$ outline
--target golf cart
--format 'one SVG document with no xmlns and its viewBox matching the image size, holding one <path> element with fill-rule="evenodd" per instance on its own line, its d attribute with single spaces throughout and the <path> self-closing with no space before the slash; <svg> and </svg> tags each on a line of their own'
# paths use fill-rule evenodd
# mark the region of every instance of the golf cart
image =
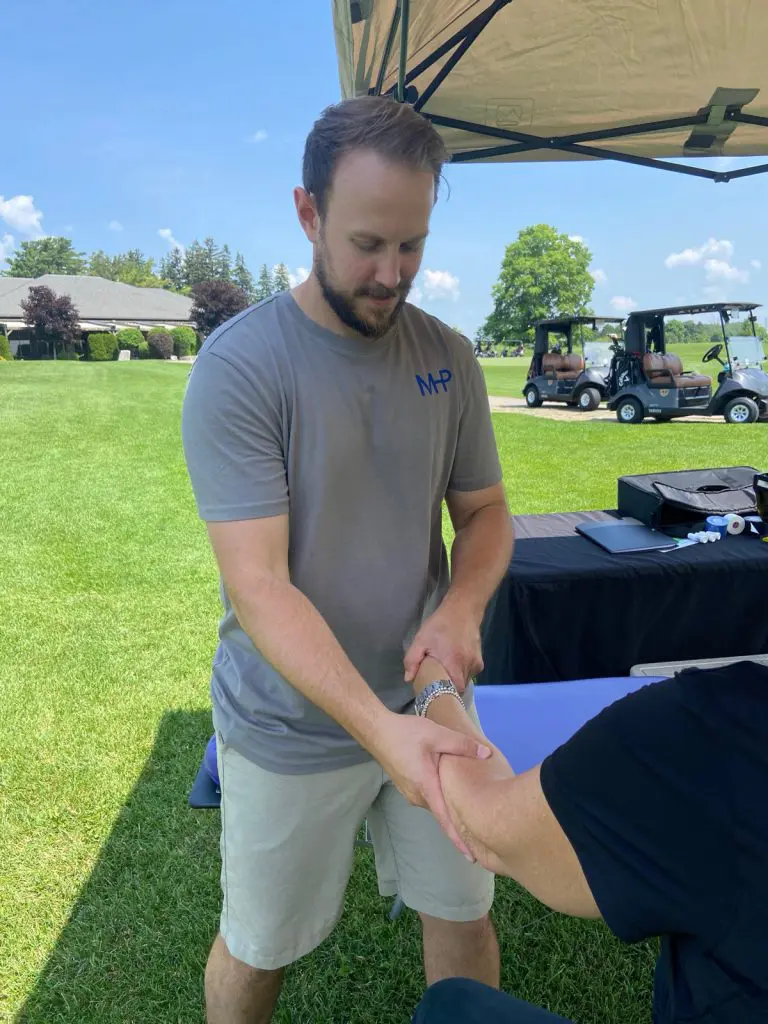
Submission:
<svg viewBox="0 0 768 1024">
<path fill-rule="evenodd" d="M 745 303 L 741 304 L 724 304 L 719 311 L 724 342 L 713 345 L 703 356 L 703 362 L 718 361 L 723 368 L 718 375 L 718 387 L 711 401 L 710 414 L 716 415 L 722 414 L 728 423 L 749 423 L 758 420 L 768 420 L 768 375 L 761 366 L 765 357 L 761 341 L 756 334 L 756 319 L 754 312 L 758 304 Z M 733 311 L 748 312 L 748 320 L 751 329 L 749 333 L 727 336 L 726 325 Z M 726 356 L 725 361 L 720 357 L 724 349 Z"/>
<path fill-rule="evenodd" d="M 733 353 L 757 363 L 762 353 L 759 341 L 754 334 L 754 321 L 751 317 L 753 337 L 728 339 L 725 327 L 734 312 L 750 312 L 758 307 L 752 303 L 711 303 L 631 312 L 626 321 L 624 345 L 615 355 L 608 380 L 609 396 L 608 407 L 615 412 L 620 423 L 638 423 L 648 416 L 660 421 L 691 415 L 723 415 L 728 422 L 750 422 L 757 418 L 768 394 L 760 391 L 768 381 L 768 376 L 757 366 L 734 367 L 729 358 L 718 378 L 719 386 L 713 396 L 710 377 L 684 371 L 680 356 L 666 352 L 665 319 L 670 316 L 715 313 L 719 315 L 727 353 L 734 341 L 745 341 L 747 346 L 737 345 Z M 718 344 L 708 350 L 704 357 L 705 363 L 719 358 L 724 345 Z"/>
<path fill-rule="evenodd" d="M 614 347 L 611 339 L 607 337 L 584 340 L 584 326 L 595 332 L 599 325 L 616 324 L 621 332 L 622 317 L 568 316 L 535 322 L 534 353 L 523 392 L 528 408 L 537 408 L 547 401 L 563 402 L 584 411 L 595 410 L 607 394 L 607 383 Z M 579 328 L 581 355 L 574 352 L 575 328 Z M 565 353 L 559 340 L 552 341 L 552 336 L 565 338 Z M 613 341 L 617 340 L 618 335 L 613 335 Z"/>
</svg>

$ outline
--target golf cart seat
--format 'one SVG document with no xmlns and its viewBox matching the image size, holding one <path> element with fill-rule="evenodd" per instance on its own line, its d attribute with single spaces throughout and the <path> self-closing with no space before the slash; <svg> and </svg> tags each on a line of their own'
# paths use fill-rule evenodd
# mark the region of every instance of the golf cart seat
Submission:
<svg viewBox="0 0 768 1024">
<path fill-rule="evenodd" d="M 542 372 L 546 375 L 552 375 L 559 380 L 576 380 L 584 370 L 584 360 L 579 354 L 560 354 L 551 352 L 543 355 L 542 360 Z"/>
<path fill-rule="evenodd" d="M 650 387 L 666 388 L 711 387 L 711 378 L 702 375 L 684 372 L 680 358 L 673 354 L 645 353 L 643 357 L 643 370 Z"/>
</svg>

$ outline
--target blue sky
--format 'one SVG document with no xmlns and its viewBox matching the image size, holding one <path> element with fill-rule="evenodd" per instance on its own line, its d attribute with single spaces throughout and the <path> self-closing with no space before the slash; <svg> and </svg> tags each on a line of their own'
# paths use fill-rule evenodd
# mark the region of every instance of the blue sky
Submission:
<svg viewBox="0 0 768 1024">
<path fill-rule="evenodd" d="M 117 252 L 134 246 L 159 259 L 171 244 L 161 231 L 184 244 L 209 234 L 243 252 L 251 268 L 284 261 L 295 275 L 310 264 L 310 249 L 297 224 L 290 192 L 299 181 L 303 140 L 319 110 L 340 98 L 329 0 L 285 0 L 277 5 L 251 0 L 161 0 L 70 0 L 14 0 L 3 11 L 3 80 L 5 84 L 4 152 L 0 162 L 0 248 L 43 233 L 70 235 L 77 249 Z M 722 185 L 646 169 L 593 163 L 455 166 L 447 171 L 452 194 L 439 202 L 418 285 L 422 306 L 472 335 L 491 309 L 491 293 L 506 245 L 529 223 L 546 222 L 587 241 L 597 280 L 593 304 L 597 312 L 727 297 L 768 303 L 768 175 Z"/>
</svg>

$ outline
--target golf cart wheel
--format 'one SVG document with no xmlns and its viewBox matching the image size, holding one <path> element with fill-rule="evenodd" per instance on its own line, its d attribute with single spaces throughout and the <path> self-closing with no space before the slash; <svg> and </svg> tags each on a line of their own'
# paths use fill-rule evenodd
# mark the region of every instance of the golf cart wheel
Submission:
<svg viewBox="0 0 768 1024">
<path fill-rule="evenodd" d="M 752 423 L 758 419 L 759 411 L 757 404 L 751 399 L 747 397 L 738 397 L 731 400 L 726 406 L 723 413 L 726 422 L 735 424 Z"/>
<path fill-rule="evenodd" d="M 599 407 L 601 399 L 600 391 L 593 387 L 585 387 L 579 394 L 577 400 L 577 406 L 580 411 L 593 411 Z"/>
<path fill-rule="evenodd" d="M 544 403 L 538 388 L 534 385 L 532 385 L 526 389 L 524 394 L 526 405 L 530 408 L 538 408 Z"/>
<path fill-rule="evenodd" d="M 644 411 L 640 402 L 635 397 L 626 397 L 616 406 L 616 413 L 617 419 L 620 423 L 629 424 L 636 424 L 642 422 L 644 415 Z"/>
</svg>

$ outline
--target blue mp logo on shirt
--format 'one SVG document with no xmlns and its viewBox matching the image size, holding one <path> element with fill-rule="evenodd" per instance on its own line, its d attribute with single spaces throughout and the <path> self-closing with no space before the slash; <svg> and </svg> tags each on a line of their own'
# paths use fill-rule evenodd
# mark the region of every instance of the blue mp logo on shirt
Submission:
<svg viewBox="0 0 768 1024">
<path fill-rule="evenodd" d="M 442 387 L 443 393 L 447 393 L 448 384 L 452 379 L 452 373 L 448 368 L 443 368 L 438 373 L 437 378 L 430 372 L 425 380 L 421 375 L 417 374 L 416 378 L 422 397 L 428 394 L 438 394 L 438 388 Z"/>
</svg>

